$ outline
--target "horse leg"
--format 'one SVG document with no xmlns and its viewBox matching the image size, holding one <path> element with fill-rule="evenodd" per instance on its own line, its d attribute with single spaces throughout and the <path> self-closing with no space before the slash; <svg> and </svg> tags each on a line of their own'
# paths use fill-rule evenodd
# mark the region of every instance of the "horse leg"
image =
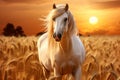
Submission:
<svg viewBox="0 0 120 80">
<path fill-rule="evenodd" d="M 55 76 L 52 77 L 48 80 L 62 80 L 62 76 L 56 77 L 57 76 L 53 77 Z"/>
<path fill-rule="evenodd" d="M 43 66 L 42 65 L 43 75 L 46 80 L 48 80 L 50 76 L 50 71 L 49 71 Z"/>
<path fill-rule="evenodd" d="M 73 74 L 74 80 L 80 80 L 81 74 L 81 67 L 79 67 L 73 72 L 72 76 Z"/>
<path fill-rule="evenodd" d="M 52 80 L 62 80 L 62 74 L 61 76 L 57 68 L 54 68 L 54 76 L 49 79 Z"/>
</svg>

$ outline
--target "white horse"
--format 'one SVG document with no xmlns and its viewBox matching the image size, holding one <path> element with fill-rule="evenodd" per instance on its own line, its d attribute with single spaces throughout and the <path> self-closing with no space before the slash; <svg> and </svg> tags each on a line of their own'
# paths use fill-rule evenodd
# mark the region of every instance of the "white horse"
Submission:
<svg viewBox="0 0 120 80">
<path fill-rule="evenodd" d="M 62 80 L 62 76 L 66 74 L 72 74 L 74 79 L 76 80 L 80 80 L 81 72 L 81 65 L 83 62 L 85 58 L 85 50 L 83 45 L 79 37 L 78 35 L 77 37 L 76 31 L 77 31 L 74 19 L 71 13 L 68 9 L 69 8 L 68 4 L 64 5 L 57 5 L 53 4 L 53 9 L 49 14 L 46 19 L 47 21 L 47 29 L 48 31 L 39 38 L 38 43 L 37 45 L 38 49 L 39 60 L 40 62 L 43 66 L 43 72 L 46 79 L 49 79 L 50 73 L 51 72 L 53 72 L 54 76 L 52 79 L 58 80 Z"/>
</svg>

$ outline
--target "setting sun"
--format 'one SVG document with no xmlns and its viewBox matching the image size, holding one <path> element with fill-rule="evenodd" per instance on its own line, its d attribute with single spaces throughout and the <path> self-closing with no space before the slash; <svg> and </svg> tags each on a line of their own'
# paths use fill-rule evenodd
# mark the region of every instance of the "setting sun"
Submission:
<svg viewBox="0 0 120 80">
<path fill-rule="evenodd" d="M 98 18 L 95 16 L 93 16 L 89 18 L 89 23 L 92 24 L 97 24 L 98 22 Z"/>
</svg>

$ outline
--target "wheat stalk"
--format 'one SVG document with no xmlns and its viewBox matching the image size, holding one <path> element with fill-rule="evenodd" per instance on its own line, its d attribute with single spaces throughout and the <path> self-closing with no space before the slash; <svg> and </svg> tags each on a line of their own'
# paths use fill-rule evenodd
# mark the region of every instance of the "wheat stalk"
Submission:
<svg viewBox="0 0 120 80">
<path fill-rule="evenodd" d="M 100 79 L 100 75 L 98 73 L 94 73 L 90 80 L 95 80 Z"/>
<path fill-rule="evenodd" d="M 34 55 L 33 53 L 29 53 L 29 54 L 25 56 L 24 61 L 25 59 L 25 64 L 26 64 L 30 57 Z"/>
<path fill-rule="evenodd" d="M 112 71 L 110 72 L 109 72 L 106 78 L 106 80 L 117 80 L 118 77 L 116 73 Z"/>
<path fill-rule="evenodd" d="M 91 61 L 88 65 L 88 66 L 86 70 L 88 72 L 90 69 L 92 65 Z"/>
<path fill-rule="evenodd" d="M 120 68 L 119 67 L 116 69 L 119 74 L 120 74 Z"/>
<path fill-rule="evenodd" d="M 97 62 L 96 58 L 92 55 L 91 56 L 94 60 L 94 62 Z"/>
<path fill-rule="evenodd" d="M 6 65 L 7 66 L 11 65 L 12 64 L 16 64 L 17 63 L 17 59 L 11 59 L 13 60 L 9 60 Z"/>
</svg>

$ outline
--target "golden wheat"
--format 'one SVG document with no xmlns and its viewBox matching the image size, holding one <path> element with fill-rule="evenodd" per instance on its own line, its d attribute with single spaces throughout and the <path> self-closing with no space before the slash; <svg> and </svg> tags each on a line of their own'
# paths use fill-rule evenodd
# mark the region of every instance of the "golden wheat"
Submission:
<svg viewBox="0 0 120 80">
<path fill-rule="evenodd" d="M 0 39 L 0 80 L 45 80 L 45 79 L 42 72 L 42 66 L 40 65 L 37 53 L 37 40 L 38 38 L 33 36 L 29 37 L 18 37 L 20 38 L 12 37 L 7 37 L 1 36 Z M 81 38 L 86 50 L 86 58 L 84 63 L 82 66 L 82 75 L 81 79 L 84 80 L 120 80 L 120 40 L 120 36 L 91 36 L 89 37 L 81 37 Z M 70 75 L 65 75 L 62 80 L 73 80 L 72 76 Z"/>
</svg>

